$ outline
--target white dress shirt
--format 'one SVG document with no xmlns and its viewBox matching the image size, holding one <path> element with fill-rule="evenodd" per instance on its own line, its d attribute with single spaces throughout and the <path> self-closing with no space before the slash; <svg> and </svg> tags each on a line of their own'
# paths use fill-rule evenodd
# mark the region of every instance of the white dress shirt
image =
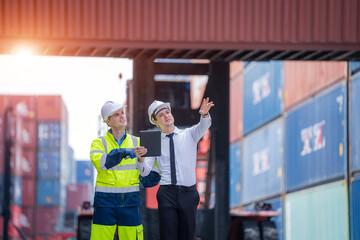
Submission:
<svg viewBox="0 0 360 240">
<path fill-rule="evenodd" d="M 196 174 L 195 170 L 196 166 L 197 144 L 202 137 L 211 125 L 211 118 L 209 114 L 206 118 L 200 116 L 200 122 L 196 125 L 192 127 L 181 130 L 175 127 L 173 139 L 174 141 L 175 159 L 176 173 L 177 185 L 190 186 L 196 184 Z M 146 157 L 143 163 L 139 163 L 139 171 L 142 176 L 147 176 L 151 171 L 156 160 L 159 167 L 161 178 L 160 185 L 167 185 L 171 184 L 170 155 L 170 138 L 165 136 L 168 135 L 162 132 L 161 135 L 161 157 Z"/>
</svg>

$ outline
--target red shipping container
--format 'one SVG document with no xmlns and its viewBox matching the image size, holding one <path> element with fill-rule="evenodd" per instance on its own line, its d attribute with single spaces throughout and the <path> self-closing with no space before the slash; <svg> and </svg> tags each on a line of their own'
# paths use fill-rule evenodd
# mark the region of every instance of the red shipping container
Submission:
<svg viewBox="0 0 360 240">
<path fill-rule="evenodd" d="M 0 142 L 0 175 L 3 175 L 4 174 L 5 164 L 5 160 L 4 162 L 5 156 L 5 148 L 4 144 Z"/>
<path fill-rule="evenodd" d="M 34 207 L 24 207 L 23 205 L 22 210 L 22 216 L 21 229 L 25 235 L 33 235 L 37 232 L 35 232 L 36 228 L 35 223 L 35 214 L 34 216 L 35 211 Z"/>
<path fill-rule="evenodd" d="M 22 123 L 21 133 L 22 141 L 22 147 L 29 148 L 36 148 L 37 144 L 37 125 L 36 121 L 31 121 L 23 120 Z"/>
<path fill-rule="evenodd" d="M 92 191 L 92 187 L 89 182 L 89 184 L 68 184 L 67 187 L 67 209 L 70 210 L 74 210 L 79 209 L 84 201 L 88 201 L 90 202 L 92 197 L 91 195 Z"/>
<path fill-rule="evenodd" d="M 11 159 L 10 163 L 11 171 L 13 176 L 22 176 L 22 150 L 21 146 L 17 145 L 11 147 Z"/>
<path fill-rule="evenodd" d="M 158 209 L 158 205 L 156 197 L 156 194 L 159 188 L 160 184 L 157 185 L 157 186 L 150 188 L 146 188 L 146 208 L 153 209 Z"/>
<path fill-rule="evenodd" d="M 244 68 L 244 64 L 243 61 L 233 61 L 231 62 L 230 63 L 230 79 L 231 79 L 235 78 L 238 74 L 242 74 L 243 68 Z"/>
<path fill-rule="evenodd" d="M 38 116 L 37 118 L 39 122 L 44 121 L 54 121 L 67 122 L 67 112 L 66 107 L 63 101 L 61 96 L 38 96 L 37 107 L 37 112 Z"/>
<path fill-rule="evenodd" d="M 21 157 L 22 171 L 22 176 L 25 177 L 36 177 L 37 175 L 37 157 L 36 155 L 37 153 L 35 149 L 22 149 Z"/>
<path fill-rule="evenodd" d="M 36 202 L 36 179 L 34 178 L 22 178 L 22 206 L 30 207 L 34 207 Z"/>
<path fill-rule="evenodd" d="M 231 62 L 230 72 L 231 77 L 230 84 L 230 110 L 229 117 L 230 115 L 229 131 L 230 129 L 229 135 L 229 139 L 230 143 L 234 142 L 240 138 L 243 134 L 243 77 L 243 64 L 239 64 L 238 62 Z"/>
<path fill-rule="evenodd" d="M 309 97 L 317 93 L 328 86 L 347 77 L 347 66 L 346 62 L 333 62 L 325 61 L 321 62 L 307 61 L 284 61 L 284 108 L 286 111 L 305 100 Z"/>
<path fill-rule="evenodd" d="M 60 214 L 64 214 L 64 209 L 60 207 L 56 206 L 58 207 L 38 207 L 36 210 L 35 219 L 36 217 L 36 230 L 37 234 L 47 234 L 51 235 L 55 233 L 56 226 L 59 219 Z"/>
<path fill-rule="evenodd" d="M 21 229 L 21 215 L 22 210 L 20 206 L 10 205 L 11 217 L 11 221 L 12 219 L 13 224 L 9 222 L 9 236 L 14 237 L 18 237 L 20 236 L 17 231 L 15 227 L 14 228 L 14 224 L 19 228 Z"/>
<path fill-rule="evenodd" d="M 35 120 L 36 118 L 36 96 L 12 95 L 14 96 L 11 96 L 12 107 L 14 111 L 15 112 L 19 113 L 21 116 L 28 120 L 28 119 L 32 119 Z"/>
</svg>

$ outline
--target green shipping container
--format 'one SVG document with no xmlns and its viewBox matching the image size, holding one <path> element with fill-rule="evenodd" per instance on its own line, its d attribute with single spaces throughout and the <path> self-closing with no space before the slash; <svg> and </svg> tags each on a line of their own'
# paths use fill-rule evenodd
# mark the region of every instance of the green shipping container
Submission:
<svg viewBox="0 0 360 240">
<path fill-rule="evenodd" d="M 336 240 L 349 239 L 348 207 L 347 190 L 347 184 L 343 181 L 327 184 L 293 193 L 287 195 L 285 199 L 285 230 L 286 240 L 300 240 L 309 239 L 324 240 Z"/>
</svg>

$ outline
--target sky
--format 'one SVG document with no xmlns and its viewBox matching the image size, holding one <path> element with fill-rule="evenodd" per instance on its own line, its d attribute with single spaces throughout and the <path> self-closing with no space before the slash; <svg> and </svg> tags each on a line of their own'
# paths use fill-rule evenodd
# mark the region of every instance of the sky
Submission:
<svg viewBox="0 0 360 240">
<path fill-rule="evenodd" d="M 115 101 L 122 104 L 126 99 L 126 81 L 132 78 L 132 60 L 128 59 L 114 58 L 76 57 L 55 57 L 28 55 L 0 55 L 0 94 L 31 95 L 61 95 L 64 101 L 68 111 L 69 137 L 69 145 L 74 149 L 74 156 L 76 160 L 88 160 L 91 141 L 97 137 L 98 119 L 102 105 L 109 100 Z M 120 73 L 122 73 L 122 79 L 118 78 Z"/>
</svg>

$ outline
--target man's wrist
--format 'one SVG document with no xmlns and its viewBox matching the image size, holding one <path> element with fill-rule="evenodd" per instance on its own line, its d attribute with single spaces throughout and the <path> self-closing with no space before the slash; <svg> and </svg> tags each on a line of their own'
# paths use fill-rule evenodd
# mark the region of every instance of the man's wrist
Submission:
<svg viewBox="0 0 360 240">
<path fill-rule="evenodd" d="M 206 118 L 207 116 L 208 118 L 209 113 L 205 113 L 207 114 L 202 114 L 202 117 Z"/>
</svg>

